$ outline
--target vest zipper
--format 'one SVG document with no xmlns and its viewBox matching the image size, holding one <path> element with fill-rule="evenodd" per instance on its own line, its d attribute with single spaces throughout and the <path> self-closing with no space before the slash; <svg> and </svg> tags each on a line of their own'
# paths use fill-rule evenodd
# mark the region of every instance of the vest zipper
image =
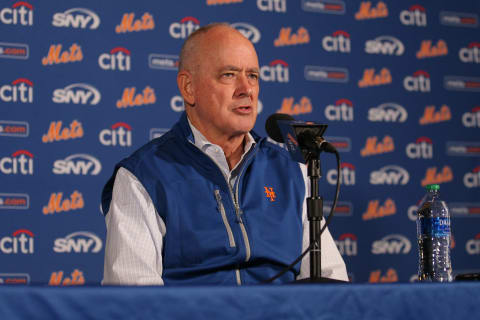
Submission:
<svg viewBox="0 0 480 320">
<path fill-rule="evenodd" d="M 217 199 L 217 204 L 219 208 L 220 213 L 227 232 L 229 241 L 230 247 L 236 247 L 235 241 L 234 239 L 232 230 L 229 223 L 227 219 L 225 210 L 219 190 L 214 190 L 216 201 Z"/>
</svg>

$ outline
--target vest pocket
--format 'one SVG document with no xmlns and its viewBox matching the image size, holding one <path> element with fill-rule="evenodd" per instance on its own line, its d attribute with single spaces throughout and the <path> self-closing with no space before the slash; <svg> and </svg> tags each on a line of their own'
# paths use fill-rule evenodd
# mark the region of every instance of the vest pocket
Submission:
<svg viewBox="0 0 480 320">
<path fill-rule="evenodd" d="M 232 230 L 229 223 L 227 219 L 225 210 L 219 190 L 214 190 L 215 196 L 220 213 L 227 232 L 228 237 L 229 241 L 230 247 L 236 247 L 235 241 L 234 239 Z"/>
</svg>

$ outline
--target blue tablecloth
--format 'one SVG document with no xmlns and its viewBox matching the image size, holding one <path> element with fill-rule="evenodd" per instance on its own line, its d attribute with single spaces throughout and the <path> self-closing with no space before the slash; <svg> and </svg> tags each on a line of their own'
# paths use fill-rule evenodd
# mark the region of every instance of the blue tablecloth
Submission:
<svg viewBox="0 0 480 320">
<path fill-rule="evenodd" d="M 480 319 L 480 283 L 465 283 L 435 284 L 342 284 L 230 287 L 60 287 L 4 286 L 0 287 L 0 319 L 10 320 L 15 319 L 155 319 L 331 319 L 380 319 L 384 320 L 395 319 L 406 320 L 410 319 L 435 320 Z"/>
</svg>

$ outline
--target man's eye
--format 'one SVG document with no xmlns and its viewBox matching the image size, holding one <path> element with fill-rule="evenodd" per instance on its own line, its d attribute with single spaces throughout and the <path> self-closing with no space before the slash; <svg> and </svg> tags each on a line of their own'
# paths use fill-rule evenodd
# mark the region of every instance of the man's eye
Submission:
<svg viewBox="0 0 480 320">
<path fill-rule="evenodd" d="M 253 79 L 257 80 L 258 78 L 258 74 L 251 74 L 248 76 L 252 79 Z"/>
<path fill-rule="evenodd" d="M 222 74 L 223 77 L 230 78 L 234 76 L 234 73 L 230 72 Z"/>
</svg>

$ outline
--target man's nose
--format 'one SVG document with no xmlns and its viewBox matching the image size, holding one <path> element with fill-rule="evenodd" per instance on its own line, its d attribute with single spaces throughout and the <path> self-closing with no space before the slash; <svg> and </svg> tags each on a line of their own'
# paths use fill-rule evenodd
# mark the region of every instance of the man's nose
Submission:
<svg viewBox="0 0 480 320">
<path fill-rule="evenodd" d="M 235 92 L 235 96 L 239 97 L 243 97 L 248 96 L 246 97 L 251 97 L 253 93 L 253 86 L 250 82 L 250 80 L 247 75 L 243 74 L 240 74 L 237 78 L 236 88 Z"/>
</svg>

